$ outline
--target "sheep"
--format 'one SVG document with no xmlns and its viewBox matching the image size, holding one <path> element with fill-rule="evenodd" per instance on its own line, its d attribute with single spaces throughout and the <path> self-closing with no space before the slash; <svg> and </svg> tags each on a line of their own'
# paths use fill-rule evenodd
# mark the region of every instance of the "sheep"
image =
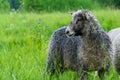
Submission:
<svg viewBox="0 0 120 80">
<path fill-rule="evenodd" d="M 77 70 L 78 76 L 79 76 L 81 80 L 89 80 L 89 78 L 87 74 L 87 72 L 92 71 L 97 71 L 98 73 L 98 75 L 101 80 L 104 80 L 104 76 L 105 72 L 108 73 L 109 73 L 109 68 L 111 64 L 111 56 L 112 50 L 111 45 L 111 41 L 109 37 L 105 31 L 100 27 L 100 25 L 97 20 L 92 14 L 90 11 L 84 10 L 79 10 L 76 12 L 72 13 L 72 20 L 68 27 L 67 28 L 65 32 L 68 37 L 81 36 L 82 46 L 83 47 L 79 48 L 80 50 L 81 51 L 77 53 Z"/>
<path fill-rule="evenodd" d="M 120 75 L 120 28 L 114 28 L 116 29 L 112 29 L 112 30 L 108 32 L 108 34 L 112 41 L 112 43 L 113 47 L 112 45 L 113 50 L 113 54 L 112 63 L 114 68 L 119 75 Z"/>
<path fill-rule="evenodd" d="M 50 75 L 50 80 L 52 79 L 54 74 L 56 74 L 56 75 L 59 80 L 59 74 L 57 73 L 62 73 L 66 70 L 71 70 L 75 71 L 76 70 L 77 60 L 76 61 L 77 57 L 77 49 L 81 47 L 81 41 L 80 36 L 77 36 L 72 38 L 68 38 L 65 33 L 66 27 L 63 27 L 59 29 L 54 32 L 51 37 L 49 44 L 47 63 L 47 69 L 46 69 L 47 71 Z"/>
<path fill-rule="evenodd" d="M 111 30 L 108 32 L 108 34 L 111 39 L 112 42 L 115 38 L 117 34 L 118 35 L 119 32 L 120 34 L 120 28 L 116 28 Z"/>
<path fill-rule="evenodd" d="M 118 35 L 117 35 L 113 41 L 113 53 L 114 55 L 113 60 L 113 64 L 116 71 L 120 76 L 120 31 Z"/>
</svg>

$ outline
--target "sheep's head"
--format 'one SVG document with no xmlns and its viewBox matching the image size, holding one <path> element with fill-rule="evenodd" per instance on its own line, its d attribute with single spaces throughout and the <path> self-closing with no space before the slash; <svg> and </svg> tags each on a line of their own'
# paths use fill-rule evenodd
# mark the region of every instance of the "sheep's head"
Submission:
<svg viewBox="0 0 120 80">
<path fill-rule="evenodd" d="M 72 37 L 70 36 L 75 36 L 82 35 L 84 32 L 85 28 L 85 24 L 89 22 L 91 15 L 89 11 L 83 10 L 79 10 L 79 11 L 72 13 L 71 12 L 72 17 L 72 21 L 71 22 L 67 28 L 65 32 L 67 36 Z"/>
</svg>

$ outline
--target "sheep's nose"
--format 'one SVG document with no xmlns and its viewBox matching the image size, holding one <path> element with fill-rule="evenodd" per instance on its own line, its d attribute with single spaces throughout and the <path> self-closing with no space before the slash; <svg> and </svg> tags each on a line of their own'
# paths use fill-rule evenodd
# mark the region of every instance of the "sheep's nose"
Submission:
<svg viewBox="0 0 120 80">
<path fill-rule="evenodd" d="M 65 34 L 69 34 L 69 31 L 67 30 L 66 29 Z"/>
</svg>

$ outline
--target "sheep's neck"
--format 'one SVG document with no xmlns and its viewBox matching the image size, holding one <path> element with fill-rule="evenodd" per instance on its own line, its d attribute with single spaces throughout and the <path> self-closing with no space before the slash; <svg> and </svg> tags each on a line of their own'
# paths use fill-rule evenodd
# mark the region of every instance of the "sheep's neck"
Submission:
<svg viewBox="0 0 120 80">
<path fill-rule="evenodd" d="M 82 37 L 84 45 L 88 45 L 86 46 L 91 47 L 95 46 L 95 45 L 100 43 L 99 36 L 96 34 L 92 34 L 94 35 L 90 35 L 83 38 L 84 37 Z"/>
<path fill-rule="evenodd" d="M 84 39 L 83 40 L 83 42 L 85 46 L 83 47 L 91 47 L 89 48 L 100 46 L 101 41 L 100 40 L 100 34 L 99 34 L 102 29 L 101 28 L 96 19 L 92 19 L 90 23 L 88 23 L 87 28 L 89 28 L 86 32 L 86 34 L 80 38 Z M 88 25 L 89 25 L 89 26 L 88 27 Z"/>
</svg>

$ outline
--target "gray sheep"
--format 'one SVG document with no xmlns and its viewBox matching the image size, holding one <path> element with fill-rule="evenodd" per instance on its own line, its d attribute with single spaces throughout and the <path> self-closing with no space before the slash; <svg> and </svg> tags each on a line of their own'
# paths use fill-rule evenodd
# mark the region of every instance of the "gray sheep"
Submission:
<svg viewBox="0 0 120 80">
<path fill-rule="evenodd" d="M 113 64 L 115 69 L 118 73 L 120 76 L 120 32 L 115 38 L 113 41 L 113 51 L 114 55 L 113 60 Z"/>
<path fill-rule="evenodd" d="M 111 39 L 112 42 L 115 38 L 120 32 L 120 28 L 116 28 L 111 30 L 108 32 L 108 34 Z"/>
<path fill-rule="evenodd" d="M 91 12 L 84 10 L 80 10 L 78 11 L 73 13 L 72 16 L 72 20 L 68 27 L 67 26 L 66 33 L 68 37 L 78 36 L 81 36 L 82 45 L 83 46 L 78 49 L 81 51 L 78 51 L 77 56 L 77 65 L 76 70 L 77 68 L 78 76 L 79 76 L 81 80 L 89 80 L 89 77 L 87 75 L 87 71 L 98 71 L 98 76 L 99 76 L 101 80 L 104 80 L 104 73 L 107 72 L 108 74 L 110 65 L 111 57 L 111 51 L 112 53 L 111 43 L 110 39 L 106 32 L 101 28 L 98 22 L 94 16 L 93 16 Z"/>
<path fill-rule="evenodd" d="M 112 62 L 115 69 L 120 76 L 120 28 L 114 28 L 116 29 L 112 29 L 112 30 L 108 32 L 108 34 L 110 37 L 112 41 L 113 47 L 113 58 Z"/>
<path fill-rule="evenodd" d="M 81 41 L 80 36 L 77 36 L 72 38 L 68 38 L 65 33 L 66 27 L 63 27 L 55 31 L 51 37 L 49 44 L 48 56 L 47 61 L 47 72 L 50 73 L 50 80 L 51 80 L 53 75 L 56 74 L 58 78 L 58 76 L 59 74 L 57 73 L 61 73 L 68 69 L 71 70 L 75 71 L 77 70 L 76 66 L 77 68 L 77 53 L 79 52 L 76 52 L 80 49 L 81 45 Z"/>
</svg>

